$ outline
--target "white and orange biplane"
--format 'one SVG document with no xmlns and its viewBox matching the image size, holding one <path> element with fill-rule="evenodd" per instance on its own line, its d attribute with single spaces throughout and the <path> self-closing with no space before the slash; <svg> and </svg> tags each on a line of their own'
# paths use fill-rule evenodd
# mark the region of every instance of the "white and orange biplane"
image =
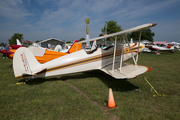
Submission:
<svg viewBox="0 0 180 120">
<path fill-rule="evenodd" d="M 14 74 L 16 78 L 32 78 L 52 76 L 80 72 L 93 70 L 97 70 L 98 69 L 103 71 L 113 77 L 117 79 L 122 79 L 135 78 L 136 76 L 151 70 L 151 67 L 144 66 L 140 65 L 137 64 L 138 60 L 138 54 L 144 50 L 145 46 L 144 44 L 140 43 L 141 33 L 142 30 L 148 28 L 152 27 L 156 25 L 156 23 L 148 23 L 150 24 L 146 24 L 142 25 L 129 29 L 115 33 L 104 36 L 99 37 L 82 41 L 77 43 L 82 43 L 92 41 L 96 42 L 97 41 L 106 38 L 110 38 L 115 37 L 114 44 L 104 49 L 100 48 L 96 46 L 92 51 L 88 52 L 84 49 L 79 50 L 79 51 L 68 54 L 65 55 L 44 63 L 40 64 L 29 49 L 24 47 L 17 49 L 17 50 L 14 55 L 13 62 L 13 66 Z M 135 31 L 140 31 L 139 43 L 129 43 L 129 42 L 127 38 L 126 33 L 133 32 Z M 132 58 L 134 62 L 134 64 L 125 63 L 125 61 L 130 59 Z M 117 36 L 121 36 L 120 40 L 119 45 L 117 41 Z"/>
</svg>

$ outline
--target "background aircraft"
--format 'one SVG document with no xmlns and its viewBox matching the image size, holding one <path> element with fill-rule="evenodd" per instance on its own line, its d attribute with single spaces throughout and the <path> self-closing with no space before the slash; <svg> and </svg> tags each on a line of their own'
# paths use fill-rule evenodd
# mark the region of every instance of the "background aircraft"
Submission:
<svg viewBox="0 0 180 120">
<path fill-rule="evenodd" d="M 47 48 L 37 47 L 28 47 L 29 50 L 30 48 L 30 50 L 38 61 L 40 63 L 44 63 L 59 57 L 75 52 L 80 50 L 82 45 L 82 43 L 76 44 L 74 44 L 80 41 L 77 40 L 75 41 L 74 41 L 73 45 L 68 49 L 67 53 L 62 52 L 58 52 L 51 50 L 45 49 Z M 25 47 L 21 45 L 11 45 L 15 48 L 17 48 L 17 49 L 4 50 L 0 51 L 0 53 L 4 53 L 5 52 L 7 57 L 12 58 L 14 57 L 14 54 L 18 48 L 22 47 Z"/>
<path fill-rule="evenodd" d="M 24 47 L 20 42 L 18 39 L 16 39 L 17 45 L 10 45 L 8 50 L 1 50 L 0 53 L 5 54 L 6 54 L 6 57 L 10 57 L 11 54 L 15 54 L 14 53 L 16 50 L 17 49 L 20 47 Z"/>
<path fill-rule="evenodd" d="M 159 54 L 159 52 L 174 52 L 174 45 L 172 45 L 166 44 L 168 45 L 162 44 L 158 44 L 154 45 L 146 45 L 147 48 L 152 51 L 155 51 L 156 54 Z"/>
</svg>

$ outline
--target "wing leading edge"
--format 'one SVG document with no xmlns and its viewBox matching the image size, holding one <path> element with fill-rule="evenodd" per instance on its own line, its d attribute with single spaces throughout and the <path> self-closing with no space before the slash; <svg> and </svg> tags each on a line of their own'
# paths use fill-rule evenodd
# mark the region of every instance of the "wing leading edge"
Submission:
<svg viewBox="0 0 180 120">
<path fill-rule="evenodd" d="M 130 29 L 124 30 L 116 33 L 105 35 L 107 36 L 103 36 L 95 38 L 85 40 L 78 42 L 81 43 L 88 42 L 101 39 L 107 38 L 120 35 L 131 32 L 138 31 L 149 28 L 153 27 L 157 25 L 157 23 L 147 23 L 149 24 L 144 24 Z"/>
</svg>

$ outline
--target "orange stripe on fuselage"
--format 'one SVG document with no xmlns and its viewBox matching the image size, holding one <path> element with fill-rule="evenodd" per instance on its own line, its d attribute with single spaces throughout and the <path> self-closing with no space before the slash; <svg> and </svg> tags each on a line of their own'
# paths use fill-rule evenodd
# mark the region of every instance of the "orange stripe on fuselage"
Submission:
<svg viewBox="0 0 180 120">
<path fill-rule="evenodd" d="M 60 57 L 68 54 L 68 53 L 59 52 L 53 51 L 45 50 L 45 52 L 43 56 L 42 57 L 36 56 L 34 57 L 39 61 L 37 62 L 43 63 L 47 62 Z"/>
</svg>

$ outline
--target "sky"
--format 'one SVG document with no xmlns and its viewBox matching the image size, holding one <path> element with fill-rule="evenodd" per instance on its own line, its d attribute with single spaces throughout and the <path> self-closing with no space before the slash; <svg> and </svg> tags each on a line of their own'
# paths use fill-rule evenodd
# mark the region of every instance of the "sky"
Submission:
<svg viewBox="0 0 180 120">
<path fill-rule="evenodd" d="M 90 24 L 89 22 L 90 32 L 90 38 L 98 37 L 101 31 L 105 24 L 105 20 L 110 21 L 116 21 L 124 30 L 148 23 L 158 23 L 155 27 L 151 28 L 151 31 L 155 33 L 154 41 L 180 42 L 180 0 L 0 0 L 0 42 L 8 43 L 8 39 L 10 39 L 15 33 L 19 33 L 23 34 L 24 40 L 29 40 L 34 42 L 38 40 L 43 40 L 51 38 L 55 38 L 61 40 L 70 41 L 77 40 L 81 38 L 86 38 L 86 27 L 85 18 L 90 18 Z"/>
</svg>

